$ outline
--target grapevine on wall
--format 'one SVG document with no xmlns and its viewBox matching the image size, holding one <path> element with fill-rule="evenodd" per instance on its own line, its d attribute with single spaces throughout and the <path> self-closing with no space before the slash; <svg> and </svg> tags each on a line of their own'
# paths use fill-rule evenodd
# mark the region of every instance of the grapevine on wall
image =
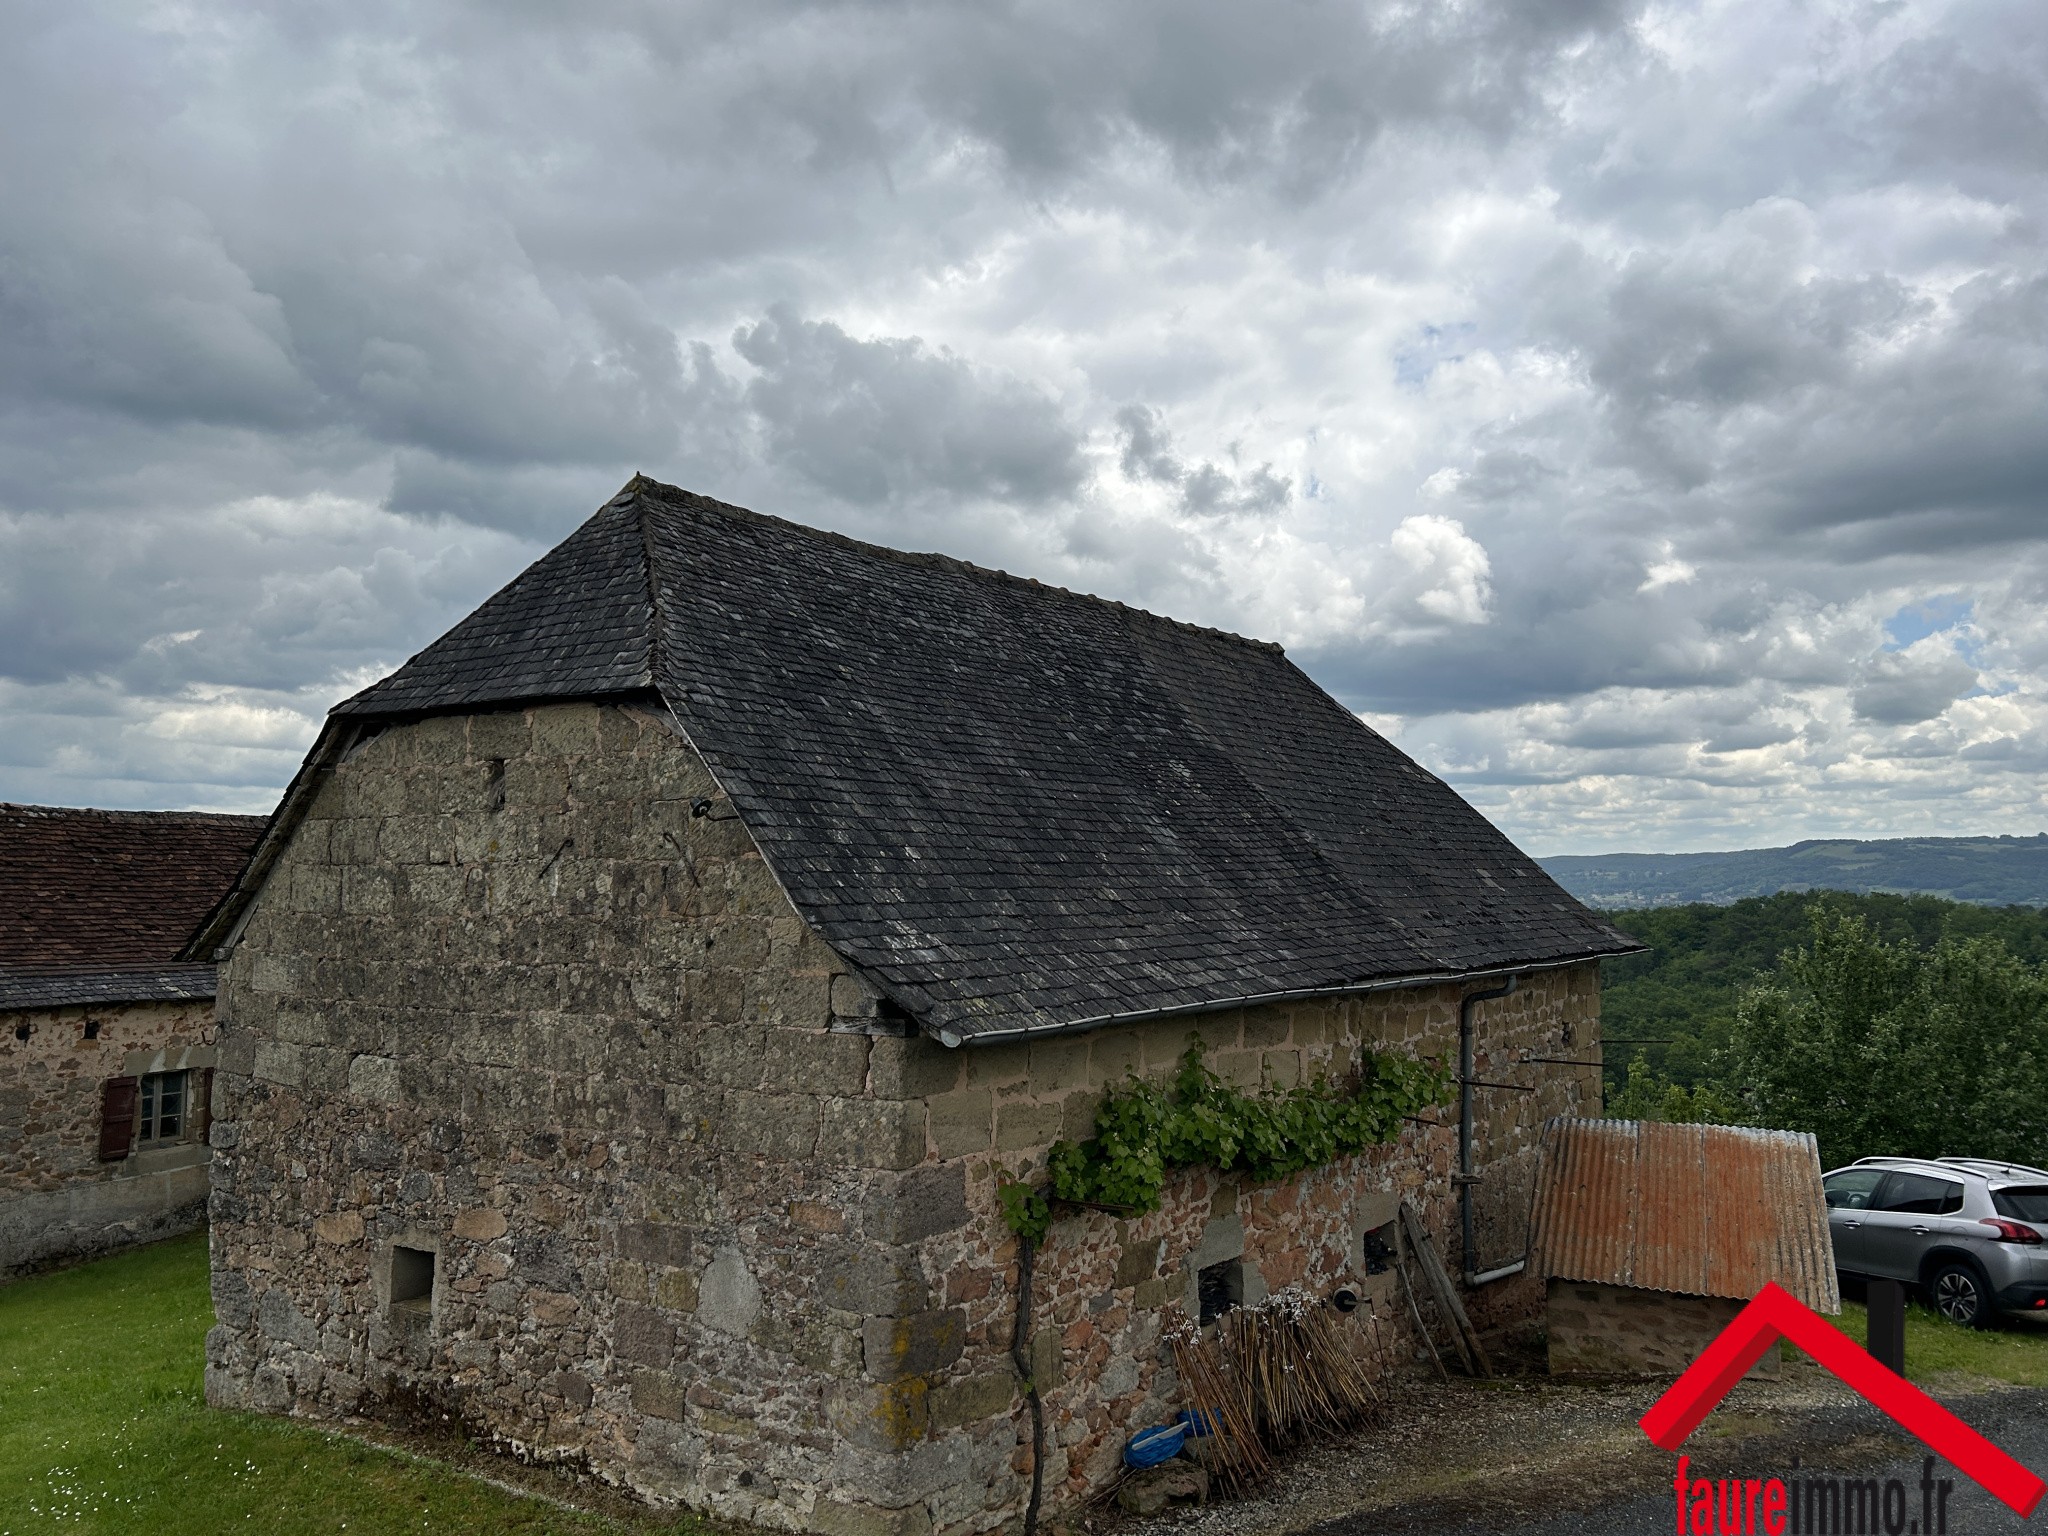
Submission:
<svg viewBox="0 0 2048 1536">
<path fill-rule="evenodd" d="M 1247 1093 L 1222 1080 L 1206 1063 L 1204 1045 L 1195 1038 L 1169 1085 L 1133 1078 L 1106 1090 L 1096 1115 L 1094 1136 L 1079 1143 L 1060 1141 L 1050 1150 L 1047 1186 L 1008 1181 L 997 1190 L 1005 1222 L 1017 1235 L 1034 1245 L 1043 1239 L 1052 1221 L 1054 1202 L 1110 1208 L 1137 1215 L 1158 1209 L 1168 1170 L 1202 1165 L 1271 1182 L 1393 1140 L 1403 1118 L 1450 1102 L 1453 1084 L 1447 1071 L 1429 1062 L 1393 1054 L 1367 1052 L 1354 1072 L 1337 1082 L 1324 1075 L 1303 1086 Z"/>
</svg>

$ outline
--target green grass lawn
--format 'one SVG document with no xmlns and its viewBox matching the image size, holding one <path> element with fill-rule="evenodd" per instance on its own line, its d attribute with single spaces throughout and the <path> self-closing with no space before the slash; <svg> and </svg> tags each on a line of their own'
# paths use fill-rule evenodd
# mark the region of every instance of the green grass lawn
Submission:
<svg viewBox="0 0 2048 1536">
<path fill-rule="evenodd" d="M 1922 1385 L 1963 1385 L 1965 1377 L 2029 1387 L 2048 1387 L 2048 1319 L 2018 1318 L 1979 1331 L 1949 1323 L 1919 1304 L 1908 1304 L 1905 1352 L 1907 1378 Z M 1867 1342 L 1867 1307 L 1844 1298 L 1841 1316 L 1831 1320 L 1858 1343 Z"/>
<path fill-rule="evenodd" d="M 650 1518 L 627 1525 L 507 1492 L 435 1460 L 389 1451 L 288 1421 L 210 1410 L 203 1401 L 203 1338 L 211 1322 L 204 1232 L 0 1288 L 0 1536 L 50 1532 L 138 1532 L 389 1533 L 430 1531 L 592 1536 L 653 1529 L 704 1529 Z"/>
</svg>

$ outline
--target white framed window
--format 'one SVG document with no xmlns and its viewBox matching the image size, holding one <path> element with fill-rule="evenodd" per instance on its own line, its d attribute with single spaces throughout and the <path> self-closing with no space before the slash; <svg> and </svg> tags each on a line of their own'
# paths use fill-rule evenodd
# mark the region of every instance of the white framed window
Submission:
<svg viewBox="0 0 2048 1536">
<path fill-rule="evenodd" d="M 144 1147 L 180 1142 L 187 1139 L 190 1119 L 190 1071 L 145 1074 L 140 1080 L 136 1145 Z"/>
</svg>

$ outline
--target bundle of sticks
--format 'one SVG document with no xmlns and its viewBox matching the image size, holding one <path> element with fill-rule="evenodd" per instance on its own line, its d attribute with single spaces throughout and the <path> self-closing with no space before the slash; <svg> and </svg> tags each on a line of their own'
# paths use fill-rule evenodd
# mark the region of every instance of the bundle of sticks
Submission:
<svg viewBox="0 0 2048 1536">
<path fill-rule="evenodd" d="M 1382 1404 L 1379 1384 L 1389 1367 L 1378 1319 L 1368 1312 L 1344 1316 L 1326 1302 L 1289 1289 L 1260 1306 L 1225 1313 L 1207 1338 L 1186 1325 L 1173 1332 L 1172 1345 L 1185 1396 L 1215 1437 L 1205 1456 L 1233 1493 L 1247 1490 L 1273 1468 L 1275 1453 L 1319 1437 L 1341 1433 L 1375 1418 Z"/>
</svg>

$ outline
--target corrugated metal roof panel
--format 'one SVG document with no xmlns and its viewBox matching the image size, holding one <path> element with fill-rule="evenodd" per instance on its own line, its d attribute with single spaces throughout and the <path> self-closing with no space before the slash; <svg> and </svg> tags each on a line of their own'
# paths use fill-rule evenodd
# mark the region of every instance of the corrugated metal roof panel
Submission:
<svg viewBox="0 0 2048 1536">
<path fill-rule="evenodd" d="M 1749 1298 L 1773 1280 L 1820 1312 L 1840 1311 L 1816 1140 L 1809 1134 L 1757 1128 L 1558 1118 L 1545 1127 L 1536 1186 L 1533 1247 L 1544 1276 L 1689 1294 Z"/>
</svg>

